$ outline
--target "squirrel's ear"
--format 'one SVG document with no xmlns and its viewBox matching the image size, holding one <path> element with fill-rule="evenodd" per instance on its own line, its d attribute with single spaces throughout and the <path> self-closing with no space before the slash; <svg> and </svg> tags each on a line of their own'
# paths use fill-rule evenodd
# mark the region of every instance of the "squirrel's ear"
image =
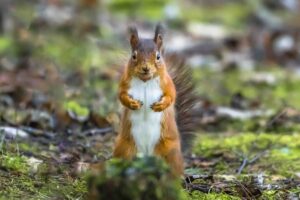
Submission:
<svg viewBox="0 0 300 200">
<path fill-rule="evenodd" d="M 129 26 L 130 41 L 131 46 L 133 49 L 136 48 L 139 42 L 138 32 L 136 28 L 137 27 L 132 26 L 130 28 Z"/>
<path fill-rule="evenodd" d="M 160 50 L 163 44 L 164 26 L 163 28 L 162 24 L 158 24 L 156 27 L 155 32 L 154 41 L 158 47 L 159 51 Z"/>
</svg>

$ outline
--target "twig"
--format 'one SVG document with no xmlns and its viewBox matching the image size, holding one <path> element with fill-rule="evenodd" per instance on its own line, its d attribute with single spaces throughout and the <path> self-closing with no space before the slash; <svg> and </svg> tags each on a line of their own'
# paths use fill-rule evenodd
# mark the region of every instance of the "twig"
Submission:
<svg viewBox="0 0 300 200">
<path fill-rule="evenodd" d="M 19 127 L 19 128 L 24 131 L 32 134 L 37 136 L 41 136 L 46 138 L 53 139 L 55 136 L 56 135 L 52 132 L 42 130 L 26 126 L 23 126 Z"/>
<path fill-rule="evenodd" d="M 255 155 L 253 159 L 250 160 L 246 157 L 245 156 L 241 165 L 237 171 L 237 175 L 238 174 L 240 175 L 243 170 L 248 164 L 252 164 L 258 160 L 262 156 L 268 151 L 266 150 L 262 152 Z"/>
<path fill-rule="evenodd" d="M 0 150 L 2 150 L 3 145 L 5 138 L 5 132 L 2 130 L 0 130 L 0 132 L 2 136 L 0 142 Z"/>
<path fill-rule="evenodd" d="M 255 162 L 269 151 L 267 150 L 264 151 L 260 153 L 256 154 L 256 156 L 253 156 L 255 157 L 248 162 L 250 164 L 251 164 Z"/>
<path fill-rule="evenodd" d="M 198 185 L 193 184 L 189 184 L 189 189 L 190 187 L 191 191 L 198 190 L 196 191 L 200 191 L 204 193 L 209 193 L 211 189 L 212 188 L 207 185 L 203 185 L 197 184 Z"/>
<path fill-rule="evenodd" d="M 108 127 L 106 128 L 100 128 L 90 129 L 83 132 L 81 133 L 84 135 L 89 135 L 102 134 L 112 131 L 113 129 L 112 127 Z"/>
<path fill-rule="evenodd" d="M 239 168 L 237 173 L 240 174 L 241 174 L 241 173 L 245 167 L 248 163 L 248 159 L 246 158 L 244 158 L 242 163 L 240 167 Z"/>
<path fill-rule="evenodd" d="M 282 116 L 285 114 L 286 114 L 286 110 L 285 109 L 282 111 L 274 117 L 273 118 L 272 120 L 267 123 L 266 128 L 268 128 L 277 120 Z"/>
</svg>

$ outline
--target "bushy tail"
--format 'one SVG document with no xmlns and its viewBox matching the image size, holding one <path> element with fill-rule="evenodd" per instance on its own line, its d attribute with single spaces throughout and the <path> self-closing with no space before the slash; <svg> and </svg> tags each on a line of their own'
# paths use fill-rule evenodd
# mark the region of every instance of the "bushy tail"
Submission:
<svg viewBox="0 0 300 200">
<path fill-rule="evenodd" d="M 191 68 L 185 65 L 184 57 L 176 54 L 167 54 L 164 56 L 168 71 L 171 76 L 176 87 L 177 94 L 176 105 L 176 119 L 178 128 L 181 136 L 182 146 L 183 151 L 187 152 L 191 146 L 191 142 L 193 139 L 199 121 L 195 116 L 195 105 L 198 100 L 198 98 L 195 92 L 195 86 L 192 80 L 192 72 Z"/>
</svg>

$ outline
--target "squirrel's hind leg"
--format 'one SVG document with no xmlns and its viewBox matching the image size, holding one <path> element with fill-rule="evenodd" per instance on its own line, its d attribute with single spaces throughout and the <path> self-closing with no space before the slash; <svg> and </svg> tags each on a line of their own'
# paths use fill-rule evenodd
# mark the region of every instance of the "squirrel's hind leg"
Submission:
<svg viewBox="0 0 300 200">
<path fill-rule="evenodd" d="M 136 146 L 134 142 L 132 137 L 130 135 L 131 125 L 128 119 L 129 117 L 129 113 L 127 109 L 126 109 L 123 114 L 122 119 L 121 130 L 118 135 L 116 139 L 115 146 L 114 144 L 113 157 L 114 157 L 126 159 L 131 159 L 136 155 L 137 149 L 136 151 Z"/>
<path fill-rule="evenodd" d="M 175 109 L 171 107 L 164 111 L 162 126 L 161 129 L 162 133 L 161 134 L 162 136 L 159 142 L 156 146 L 155 150 L 155 154 L 164 159 L 168 163 L 172 170 L 176 175 L 183 175 L 184 167 L 184 162 L 181 150 L 181 146 L 179 133 L 177 127 L 175 119 L 174 110 L 172 109 Z"/>
<path fill-rule="evenodd" d="M 113 152 L 113 157 L 119 158 L 128 159 L 128 160 L 133 158 L 136 154 L 136 150 L 135 145 L 133 141 L 128 139 L 122 138 L 122 136 L 118 136 L 118 138 L 117 138 Z"/>
<path fill-rule="evenodd" d="M 180 144 L 176 141 L 164 141 L 159 144 L 158 145 L 156 149 L 156 154 L 161 157 L 168 163 L 171 168 L 172 172 L 177 175 L 183 175 L 184 167 L 184 163 L 182 155 L 180 148 Z"/>
</svg>

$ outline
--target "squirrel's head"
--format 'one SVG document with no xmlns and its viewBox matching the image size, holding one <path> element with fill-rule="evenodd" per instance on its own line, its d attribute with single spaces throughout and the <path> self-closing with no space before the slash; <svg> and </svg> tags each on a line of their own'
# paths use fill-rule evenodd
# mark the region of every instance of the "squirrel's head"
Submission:
<svg viewBox="0 0 300 200">
<path fill-rule="evenodd" d="M 163 42 L 163 28 L 160 24 L 156 26 L 155 33 L 153 39 L 145 39 L 139 38 L 138 31 L 134 26 L 129 28 L 130 37 L 130 41 L 132 53 L 129 62 L 129 67 L 130 73 L 134 76 L 139 78 L 144 81 L 146 81 L 158 76 L 159 72 L 164 66 L 163 60 L 161 55 L 161 51 Z"/>
</svg>

